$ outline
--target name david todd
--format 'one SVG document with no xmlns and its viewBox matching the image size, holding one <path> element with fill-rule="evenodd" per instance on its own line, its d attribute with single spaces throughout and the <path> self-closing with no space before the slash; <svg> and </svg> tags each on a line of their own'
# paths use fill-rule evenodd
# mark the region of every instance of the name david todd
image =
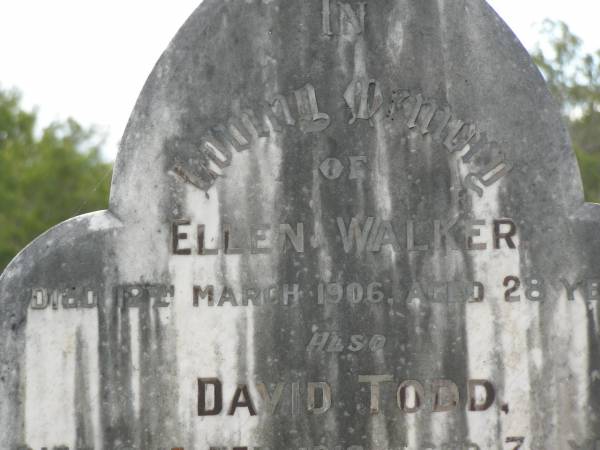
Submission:
<svg viewBox="0 0 600 450">
<path fill-rule="evenodd" d="M 323 415 L 335 407 L 336 395 L 346 398 L 355 398 L 354 393 L 342 392 L 337 392 L 331 384 L 323 381 L 302 383 L 298 382 L 281 382 L 274 384 L 259 383 L 227 386 L 218 378 L 198 378 L 198 416 L 233 416 L 237 414 L 262 415 Z M 364 403 L 357 405 L 357 411 L 369 411 L 371 415 L 383 414 L 383 410 L 388 411 L 395 410 L 399 413 L 407 415 L 421 413 L 450 413 L 460 410 L 475 413 L 485 412 L 494 405 L 496 398 L 496 391 L 492 383 L 486 380 L 469 380 L 462 387 L 449 379 L 436 379 L 423 382 L 416 380 L 396 381 L 392 375 L 360 375 L 357 379 L 357 387 L 364 396 Z"/>
</svg>

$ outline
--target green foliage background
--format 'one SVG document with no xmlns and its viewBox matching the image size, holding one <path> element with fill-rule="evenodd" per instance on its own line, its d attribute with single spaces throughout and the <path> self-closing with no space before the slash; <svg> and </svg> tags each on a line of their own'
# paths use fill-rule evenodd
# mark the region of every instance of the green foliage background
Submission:
<svg viewBox="0 0 600 450">
<path fill-rule="evenodd" d="M 99 145 L 92 142 L 98 138 L 93 131 L 84 129 L 74 120 L 52 124 L 36 134 L 36 113 L 24 111 L 20 105 L 20 99 L 17 93 L 0 91 L 0 272 L 20 250 L 36 237 L 55 225 L 78 214 L 107 208 L 110 185 L 111 164 L 101 161 Z"/>
<path fill-rule="evenodd" d="M 53 226 L 76 215 L 107 208 L 111 175 L 111 164 L 102 161 L 96 133 L 92 130 L 83 128 L 74 120 L 52 124 L 36 134 L 36 113 L 23 111 L 18 93 L 0 90 L 0 272 L 20 250 L 38 236 Z M 533 56 L 561 107 L 572 137 L 573 145 L 579 160 L 588 201 L 600 202 L 600 51 L 588 54 L 582 50 L 582 42 L 564 23 L 546 21 L 543 26 L 541 44 L 533 51 Z"/>
<path fill-rule="evenodd" d="M 582 174 L 587 201 L 600 203 L 600 50 L 590 53 L 584 51 L 581 39 L 571 32 L 568 26 L 562 22 L 545 21 L 542 28 L 542 38 L 532 55 L 535 61 L 548 83 L 550 89 L 561 107 L 565 122 L 568 124 L 573 146 L 578 158 Z"/>
</svg>

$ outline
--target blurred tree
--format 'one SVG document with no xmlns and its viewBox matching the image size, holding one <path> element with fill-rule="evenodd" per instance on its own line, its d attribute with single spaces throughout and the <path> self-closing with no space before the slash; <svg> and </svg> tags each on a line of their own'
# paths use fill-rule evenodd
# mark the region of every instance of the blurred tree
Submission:
<svg viewBox="0 0 600 450">
<path fill-rule="evenodd" d="M 560 106 L 569 128 L 574 148 L 580 163 L 587 201 L 600 202 L 600 50 L 590 54 L 583 51 L 581 39 L 572 33 L 565 23 L 546 20 L 542 28 L 543 43 L 538 45 L 533 54 L 534 60 L 542 72 Z"/>
<path fill-rule="evenodd" d="M 79 214 L 106 208 L 108 203 L 111 165 L 101 161 L 99 146 L 93 142 L 96 137 L 93 131 L 84 129 L 71 118 L 64 123 L 54 123 L 43 130 L 39 136 L 35 133 L 36 113 L 24 111 L 20 105 L 20 98 L 17 93 L 0 90 L 0 272 L 20 250 L 36 237 L 58 223 Z"/>
<path fill-rule="evenodd" d="M 585 187 L 586 196 L 586 200 L 600 203 L 600 153 L 595 153 L 591 154 L 583 151 L 576 151 L 581 169 Z"/>
</svg>

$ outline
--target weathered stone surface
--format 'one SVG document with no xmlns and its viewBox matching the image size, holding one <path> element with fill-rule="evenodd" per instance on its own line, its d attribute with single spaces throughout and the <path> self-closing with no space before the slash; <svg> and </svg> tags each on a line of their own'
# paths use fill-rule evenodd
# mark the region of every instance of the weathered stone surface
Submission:
<svg viewBox="0 0 600 450">
<path fill-rule="evenodd" d="M 183 27 L 150 76 L 129 123 L 116 165 L 109 211 L 76 218 L 49 231 L 21 253 L 0 278 L 0 429 L 0 448 L 181 448 L 191 449 L 260 447 L 273 449 L 528 448 L 549 449 L 592 448 L 600 433 L 600 365 L 597 304 L 600 297 L 600 207 L 584 203 L 577 165 L 559 114 L 536 68 L 508 28 L 482 0 L 381 0 L 339 2 L 324 0 L 206 0 Z"/>
</svg>

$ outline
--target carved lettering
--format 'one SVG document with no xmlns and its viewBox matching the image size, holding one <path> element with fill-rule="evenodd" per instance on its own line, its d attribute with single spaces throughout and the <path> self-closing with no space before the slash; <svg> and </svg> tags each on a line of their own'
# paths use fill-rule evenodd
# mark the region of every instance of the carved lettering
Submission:
<svg viewBox="0 0 600 450">
<path fill-rule="evenodd" d="M 329 115 L 321 112 L 319 112 L 315 89 L 311 84 L 307 84 L 302 88 L 294 92 L 296 99 L 298 111 L 300 119 L 300 127 L 304 132 L 309 133 L 319 132 L 324 130 L 330 126 L 330 119 Z"/>
<path fill-rule="evenodd" d="M 458 387 L 454 382 L 447 380 L 436 380 L 432 382 L 432 389 L 434 393 L 433 406 L 433 413 L 442 412 L 451 412 L 457 408 L 460 400 Z"/>
<path fill-rule="evenodd" d="M 247 408 L 250 416 L 254 416 L 257 415 L 255 407 L 250 394 L 246 385 L 238 385 L 233 397 L 228 413 L 229 416 L 233 416 L 238 408 Z"/>
<path fill-rule="evenodd" d="M 392 375 L 359 375 L 359 383 L 370 383 L 370 412 L 372 415 L 379 414 L 380 410 L 380 384 L 387 382 L 392 382 L 394 379 Z"/>
<path fill-rule="evenodd" d="M 462 222 L 460 230 L 457 218 L 447 224 L 437 219 L 430 222 L 421 222 L 410 220 L 400 223 L 373 217 L 368 217 L 363 220 L 357 217 L 350 218 L 350 223 L 343 218 L 337 217 L 337 223 L 341 241 L 345 252 L 360 254 L 366 252 L 378 253 L 384 248 L 388 248 L 398 251 L 403 249 L 410 252 L 451 251 L 456 250 L 460 247 L 469 251 L 502 250 L 506 247 L 510 250 L 516 250 L 516 239 L 518 235 L 516 224 L 511 219 L 499 219 L 492 221 L 491 228 L 489 221 L 474 219 Z M 462 235 L 462 241 L 455 242 L 453 238 L 455 233 Z M 483 229 L 490 230 L 484 234 Z"/>
<path fill-rule="evenodd" d="M 358 5 L 358 13 L 349 3 L 345 3 L 334 0 L 322 0 L 322 35 L 328 37 L 336 35 L 345 35 L 356 36 L 364 33 L 366 12 L 366 2 L 360 2 Z M 339 12 L 339 30 L 333 31 L 332 26 L 332 18 Z M 336 13 L 334 8 L 338 8 Z"/>
<path fill-rule="evenodd" d="M 513 168 L 512 164 L 507 163 L 503 154 L 500 158 L 486 166 L 484 169 L 476 173 L 471 173 L 466 176 L 464 182 L 466 187 L 476 193 L 479 197 L 483 197 L 484 189 L 478 185 L 480 184 L 485 187 L 488 187 L 494 184 L 498 181 L 506 176 Z"/>
<path fill-rule="evenodd" d="M 349 3 L 339 2 L 340 14 L 340 33 L 343 35 L 357 36 L 363 33 L 365 28 L 366 6 L 366 2 L 358 2 L 358 14 Z"/>
<path fill-rule="evenodd" d="M 308 383 L 307 390 L 308 391 L 307 410 L 314 415 L 321 415 L 327 412 L 331 408 L 332 402 L 332 392 L 329 384 L 324 382 L 319 382 L 317 383 Z M 320 397 L 321 399 L 319 403 L 317 400 L 317 391 L 321 393 Z"/>
<path fill-rule="evenodd" d="M 343 338 L 336 333 L 324 332 L 315 332 L 307 346 L 307 352 L 341 353 L 346 351 L 352 353 L 357 353 L 366 350 L 374 353 L 381 350 L 385 347 L 386 341 L 385 336 L 377 335 L 370 337 L 363 335 L 353 335 L 348 338 Z"/>
<path fill-rule="evenodd" d="M 180 242 L 186 240 L 188 237 L 188 233 L 180 231 L 180 227 L 188 226 L 192 223 L 188 220 L 183 219 L 174 221 L 172 225 L 172 250 L 173 254 L 178 255 L 191 255 L 191 248 L 180 248 Z"/>
<path fill-rule="evenodd" d="M 513 164 L 507 161 L 504 153 L 500 151 L 497 143 L 488 141 L 485 133 L 480 132 L 475 124 L 469 124 L 457 118 L 453 118 L 450 108 L 446 106 L 440 109 L 435 101 L 426 99 L 419 93 L 412 95 L 408 90 L 395 90 L 392 94 L 387 113 L 387 118 L 392 121 L 396 120 L 399 112 L 404 114 L 406 127 L 423 135 L 429 134 L 434 142 L 440 143 L 451 153 L 462 154 L 460 161 L 464 164 L 472 163 L 476 155 L 483 152 L 499 156 L 480 170 L 471 170 L 462 182 L 465 189 L 476 193 L 479 197 L 483 197 L 484 189 L 496 183 L 511 172 Z"/>
<path fill-rule="evenodd" d="M 468 380 L 468 411 L 479 412 L 488 410 L 493 404 L 496 396 L 494 387 L 488 380 Z"/>
<path fill-rule="evenodd" d="M 332 36 L 333 34 L 331 30 L 331 0 L 322 0 L 322 25 L 323 35 L 328 36 Z"/>
<path fill-rule="evenodd" d="M 286 125 L 291 126 L 296 125 L 296 122 L 292 116 L 290 109 L 289 104 L 286 98 L 282 95 L 278 95 L 272 100 L 270 108 L 266 109 L 270 112 L 269 116 L 274 127 L 276 127 L 277 131 L 283 131 L 280 124 L 282 120 Z"/>
<path fill-rule="evenodd" d="M 352 116 L 348 124 L 354 124 L 357 119 L 369 120 L 371 125 L 374 126 L 372 119 L 383 105 L 383 96 L 379 82 L 373 79 L 359 78 L 351 82 L 344 94 L 344 99 L 351 111 Z"/>
<path fill-rule="evenodd" d="M 222 391 L 222 384 L 220 380 L 216 378 L 200 378 L 198 381 L 198 416 L 215 416 L 220 414 L 223 406 Z M 212 405 L 209 406 L 207 391 L 209 386 L 212 387 Z"/>
</svg>

